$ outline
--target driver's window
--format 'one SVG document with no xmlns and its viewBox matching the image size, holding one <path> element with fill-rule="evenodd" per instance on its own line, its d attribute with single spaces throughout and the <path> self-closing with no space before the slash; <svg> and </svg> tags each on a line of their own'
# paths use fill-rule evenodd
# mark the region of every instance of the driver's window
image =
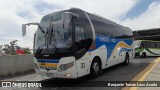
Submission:
<svg viewBox="0 0 160 90">
<path fill-rule="evenodd" d="M 83 27 L 76 26 L 75 29 L 75 42 L 82 42 L 80 41 L 85 40 L 85 32 Z"/>
</svg>

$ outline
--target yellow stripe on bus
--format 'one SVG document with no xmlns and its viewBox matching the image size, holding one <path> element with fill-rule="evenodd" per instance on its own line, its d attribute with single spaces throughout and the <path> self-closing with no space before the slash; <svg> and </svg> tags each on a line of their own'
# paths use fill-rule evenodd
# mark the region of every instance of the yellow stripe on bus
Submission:
<svg viewBox="0 0 160 90">
<path fill-rule="evenodd" d="M 59 64 L 51 63 L 39 63 L 39 66 L 44 66 L 53 67 L 57 67 L 58 65 Z"/>
<path fill-rule="evenodd" d="M 123 41 L 120 41 L 115 47 L 111 55 L 114 55 L 115 53 L 118 49 L 119 48 L 123 47 L 126 48 L 132 48 L 134 47 L 130 46 Z"/>
</svg>

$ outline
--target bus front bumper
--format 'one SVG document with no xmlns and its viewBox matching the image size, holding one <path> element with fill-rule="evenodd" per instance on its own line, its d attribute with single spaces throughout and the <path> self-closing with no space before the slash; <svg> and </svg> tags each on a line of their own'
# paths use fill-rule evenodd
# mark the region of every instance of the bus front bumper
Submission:
<svg viewBox="0 0 160 90">
<path fill-rule="evenodd" d="M 36 73 L 40 75 L 51 77 L 56 78 L 77 78 L 77 71 L 76 67 L 75 58 L 73 57 L 65 57 L 67 58 L 62 58 L 58 64 L 57 69 L 56 70 L 46 69 L 35 68 Z M 63 66 L 61 70 L 60 68 L 61 65 L 66 65 L 67 64 L 68 65 L 69 63 L 69 68 L 65 69 L 64 70 Z"/>
<path fill-rule="evenodd" d="M 64 72 L 52 71 L 48 71 L 40 70 L 36 69 L 36 73 L 39 75 L 50 77 L 57 78 L 77 78 L 77 75 L 76 70 L 75 70 L 72 68 L 69 69 L 71 70 L 62 71 Z"/>
</svg>

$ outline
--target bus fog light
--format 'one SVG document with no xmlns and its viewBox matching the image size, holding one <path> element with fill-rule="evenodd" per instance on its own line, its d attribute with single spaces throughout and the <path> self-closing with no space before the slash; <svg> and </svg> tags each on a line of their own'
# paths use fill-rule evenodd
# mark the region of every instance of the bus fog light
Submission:
<svg viewBox="0 0 160 90">
<path fill-rule="evenodd" d="M 70 62 L 72 63 L 64 64 L 60 65 L 58 71 L 61 72 L 66 70 L 74 66 L 74 62 Z"/>
<path fill-rule="evenodd" d="M 70 77 L 70 74 L 66 74 L 63 76 L 67 77 Z"/>
</svg>

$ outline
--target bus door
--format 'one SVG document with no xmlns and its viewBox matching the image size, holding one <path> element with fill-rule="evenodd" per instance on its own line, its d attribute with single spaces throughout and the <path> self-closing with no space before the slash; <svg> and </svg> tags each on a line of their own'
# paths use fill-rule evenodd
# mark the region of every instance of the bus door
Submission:
<svg viewBox="0 0 160 90">
<path fill-rule="evenodd" d="M 77 59 L 76 63 L 77 67 L 77 70 L 78 74 L 77 72 L 78 77 L 82 76 L 87 74 L 88 70 L 87 71 L 88 66 L 87 68 L 88 64 L 87 66 L 88 62 L 87 64 L 88 59 L 86 55 L 85 56 L 86 50 L 86 45 L 87 47 L 86 41 L 85 26 L 81 25 L 75 25 L 75 56 Z"/>
</svg>

